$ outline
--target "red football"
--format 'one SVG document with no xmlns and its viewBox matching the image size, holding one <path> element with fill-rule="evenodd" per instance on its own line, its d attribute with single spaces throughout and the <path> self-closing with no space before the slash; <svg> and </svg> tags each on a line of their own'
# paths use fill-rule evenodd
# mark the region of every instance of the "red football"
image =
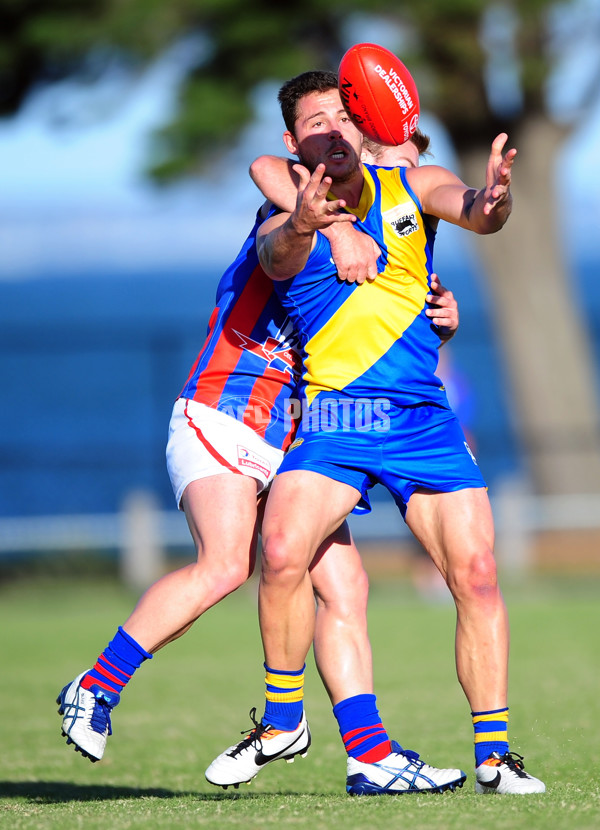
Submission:
<svg viewBox="0 0 600 830">
<path fill-rule="evenodd" d="M 376 44 L 363 43 L 352 46 L 345 54 L 339 65 L 339 89 L 343 104 L 350 117 L 360 131 L 375 142 L 385 145 L 397 145 L 406 142 L 417 128 L 419 116 L 419 98 L 415 82 L 404 64 L 390 51 Z"/>
</svg>

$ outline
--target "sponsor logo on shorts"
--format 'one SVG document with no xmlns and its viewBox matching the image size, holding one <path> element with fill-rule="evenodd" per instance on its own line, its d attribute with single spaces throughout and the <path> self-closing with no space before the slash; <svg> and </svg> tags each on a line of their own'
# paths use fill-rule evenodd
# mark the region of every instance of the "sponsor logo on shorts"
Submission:
<svg viewBox="0 0 600 830">
<path fill-rule="evenodd" d="M 238 466 L 241 468 L 253 469 L 259 471 L 265 478 L 269 477 L 271 470 L 271 466 L 269 462 L 246 447 L 239 445 L 237 446 L 238 456 Z"/>
<path fill-rule="evenodd" d="M 295 440 L 294 440 L 288 449 L 288 452 L 298 447 L 304 442 L 304 438 L 299 438 Z"/>
</svg>

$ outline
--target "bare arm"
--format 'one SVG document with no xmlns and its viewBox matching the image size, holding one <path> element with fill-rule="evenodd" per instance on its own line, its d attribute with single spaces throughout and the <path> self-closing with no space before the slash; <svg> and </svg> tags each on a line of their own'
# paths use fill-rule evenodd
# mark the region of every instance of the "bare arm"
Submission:
<svg viewBox="0 0 600 830">
<path fill-rule="evenodd" d="M 274 280 L 283 280 L 294 276 L 304 268 L 316 239 L 315 234 L 317 230 L 323 230 L 336 223 L 356 221 L 354 215 L 338 212 L 346 204 L 344 200 L 327 200 L 327 194 L 332 180 L 328 177 L 323 177 L 325 165 L 319 164 L 311 176 L 302 165 L 293 165 L 299 176 L 296 205 L 292 213 L 285 213 L 272 217 L 261 226 L 257 238 L 257 249 L 261 264 L 266 273 Z"/>
<path fill-rule="evenodd" d="M 270 155 L 259 156 L 251 165 L 249 172 L 253 181 L 265 197 L 282 210 L 290 213 L 294 211 L 297 199 L 299 178 L 293 169 L 294 163 L 291 159 Z"/>
<path fill-rule="evenodd" d="M 340 279 L 353 283 L 362 284 L 365 280 L 372 281 L 376 278 L 378 271 L 377 261 L 381 252 L 376 242 L 366 234 L 354 229 L 347 223 L 337 223 L 321 229 L 331 244 L 332 254 Z M 286 158 L 269 155 L 265 155 L 256 159 L 250 166 L 250 176 L 266 198 L 283 210 L 291 214 L 295 210 L 298 193 L 299 177 L 294 168 L 294 163 Z"/>
<path fill-rule="evenodd" d="M 429 214 L 480 234 L 494 233 L 504 226 L 512 209 L 512 197 L 510 191 L 512 165 L 517 151 L 512 149 L 503 154 L 503 150 L 508 136 L 502 132 L 493 142 L 486 170 L 486 186 L 478 191 L 468 187 L 449 171 L 437 166 L 427 166 L 420 168 L 407 170 L 407 179 L 418 195 L 425 213 Z"/>
</svg>

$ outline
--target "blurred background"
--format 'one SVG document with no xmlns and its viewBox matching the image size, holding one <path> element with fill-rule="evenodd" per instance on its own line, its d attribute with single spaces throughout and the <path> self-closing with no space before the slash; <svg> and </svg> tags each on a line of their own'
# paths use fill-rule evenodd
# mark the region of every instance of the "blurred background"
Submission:
<svg viewBox="0 0 600 830">
<path fill-rule="evenodd" d="M 461 331 L 442 352 L 440 372 L 489 485 L 497 523 L 499 560 L 516 574 L 535 568 L 600 570 L 600 293 L 595 285 L 600 269 L 600 0 L 486 2 L 473 0 L 302 2 L 288 7 L 261 0 L 0 0 L 0 563 L 4 569 L 66 551 L 87 556 L 122 553 L 123 578 L 142 587 L 164 567 L 164 556 L 193 551 L 184 520 L 176 511 L 163 458 L 171 406 L 204 339 L 218 279 L 245 238 L 261 200 L 246 171 L 260 152 L 284 154 L 276 93 L 282 80 L 312 67 L 336 69 L 345 50 L 355 42 L 376 41 L 400 55 L 418 81 L 422 111 L 420 126 L 432 137 L 433 162 L 449 167 L 470 184 L 481 187 L 491 140 L 502 130 L 519 152 L 514 171 L 514 211 L 508 225 L 494 237 L 476 239 L 460 229 L 442 226 L 436 244 L 435 270 L 460 301 Z M 416 556 L 401 520 L 386 493 L 377 491 L 373 516 L 354 520 L 353 531 L 371 562 L 398 568 Z"/>
</svg>

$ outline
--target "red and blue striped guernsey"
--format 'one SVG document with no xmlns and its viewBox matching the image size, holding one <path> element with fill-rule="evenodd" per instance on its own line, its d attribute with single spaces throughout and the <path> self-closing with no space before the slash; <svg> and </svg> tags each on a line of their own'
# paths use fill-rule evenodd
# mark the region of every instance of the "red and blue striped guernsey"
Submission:
<svg viewBox="0 0 600 830">
<path fill-rule="evenodd" d="M 257 215 L 255 224 L 236 259 L 223 275 L 217 290 L 217 303 L 209 322 L 207 338 L 191 370 L 180 397 L 192 399 L 222 411 L 244 422 L 274 447 L 286 449 L 292 440 L 295 427 L 293 403 L 301 370 L 301 350 L 292 324 L 275 293 L 272 280 L 267 277 L 259 265 L 256 248 L 256 231 L 263 220 Z"/>
</svg>

